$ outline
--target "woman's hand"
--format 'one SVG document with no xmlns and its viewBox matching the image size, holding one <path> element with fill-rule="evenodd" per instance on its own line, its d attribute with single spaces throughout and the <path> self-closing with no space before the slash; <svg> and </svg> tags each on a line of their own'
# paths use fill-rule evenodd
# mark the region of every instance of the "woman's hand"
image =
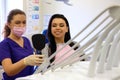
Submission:
<svg viewBox="0 0 120 80">
<path fill-rule="evenodd" d="M 34 65 L 38 66 L 43 63 L 44 59 L 44 57 L 43 59 L 44 55 L 31 55 L 29 56 L 24 58 L 24 63 L 25 65 L 36 66 Z"/>
</svg>

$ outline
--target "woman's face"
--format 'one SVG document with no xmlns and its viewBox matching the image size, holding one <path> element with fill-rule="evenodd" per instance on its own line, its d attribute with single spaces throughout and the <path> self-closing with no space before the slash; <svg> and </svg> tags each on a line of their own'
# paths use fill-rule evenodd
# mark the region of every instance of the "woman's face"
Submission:
<svg viewBox="0 0 120 80">
<path fill-rule="evenodd" d="M 64 38 L 67 31 L 68 33 L 68 27 L 66 25 L 65 21 L 63 19 L 59 18 L 54 18 L 56 19 L 53 19 L 51 27 L 51 32 L 54 37 L 58 39 L 63 39 L 64 41 Z"/>
<path fill-rule="evenodd" d="M 26 27 L 26 16 L 22 14 L 18 14 L 14 16 L 13 17 L 13 18 L 9 24 L 8 24 L 11 30 L 14 28 L 12 27 Z"/>
</svg>

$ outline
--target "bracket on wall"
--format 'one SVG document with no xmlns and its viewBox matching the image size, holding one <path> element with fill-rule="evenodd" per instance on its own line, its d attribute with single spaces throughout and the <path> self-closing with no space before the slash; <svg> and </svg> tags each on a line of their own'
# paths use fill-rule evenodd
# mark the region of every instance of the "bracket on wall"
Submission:
<svg viewBox="0 0 120 80">
<path fill-rule="evenodd" d="M 70 3 L 69 4 L 69 0 L 54 0 L 56 1 L 60 1 L 65 3 L 66 5 L 71 6 L 73 5 Z"/>
</svg>

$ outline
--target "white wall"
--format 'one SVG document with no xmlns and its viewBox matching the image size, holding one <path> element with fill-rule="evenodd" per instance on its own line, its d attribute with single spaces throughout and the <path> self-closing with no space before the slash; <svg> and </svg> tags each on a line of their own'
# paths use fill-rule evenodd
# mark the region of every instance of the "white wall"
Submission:
<svg viewBox="0 0 120 80">
<path fill-rule="evenodd" d="M 71 30 L 71 33 L 72 37 L 76 34 L 83 28 L 94 18 L 102 11 L 106 8 L 112 5 L 116 4 L 120 4 L 120 0 L 69 0 L 70 2 L 73 6 L 69 6 L 63 3 L 64 2 L 57 1 L 57 2 L 54 0 L 43 0 L 43 6 L 42 4 L 43 12 L 43 16 L 46 15 L 51 15 L 55 13 L 60 13 L 64 14 L 67 18 L 69 22 Z"/>
<path fill-rule="evenodd" d="M 41 4 L 40 7 L 41 11 L 40 15 L 41 13 L 41 18 L 40 22 L 42 23 L 41 26 L 40 27 L 42 26 L 43 28 L 39 28 L 42 29 L 44 29 L 44 20 L 45 21 L 47 21 L 43 19 L 45 15 L 49 15 L 48 16 L 53 14 L 56 13 L 60 13 L 64 14 L 67 18 L 69 22 L 70 26 L 71 33 L 72 37 L 76 34 L 82 29 L 95 17 L 103 10 L 107 7 L 112 5 L 115 4 L 120 4 L 120 0 L 69 0 L 69 3 L 73 5 L 71 6 L 69 6 L 60 1 L 50 0 L 40 0 Z M 23 0 L 6 0 L 7 4 L 7 9 L 6 13 L 8 14 L 8 12 L 12 9 L 16 8 L 23 9 Z"/>
<path fill-rule="evenodd" d="M 0 0 L 0 8 L 1 6 L 0 13 L 0 42 L 2 39 L 2 34 L 4 23 L 4 16 L 5 18 L 4 11 L 5 13 L 4 6 L 4 1 L 2 0 Z"/>
<path fill-rule="evenodd" d="M 23 0 L 6 0 L 6 10 L 7 8 L 6 13 L 8 14 L 10 10 L 18 8 L 19 9 L 23 10 Z"/>
</svg>

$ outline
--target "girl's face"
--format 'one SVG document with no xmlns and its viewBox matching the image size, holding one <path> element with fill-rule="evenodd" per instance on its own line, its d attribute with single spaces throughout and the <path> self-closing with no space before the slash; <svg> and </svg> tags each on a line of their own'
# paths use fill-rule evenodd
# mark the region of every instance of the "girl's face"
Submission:
<svg viewBox="0 0 120 80">
<path fill-rule="evenodd" d="M 56 38 L 54 39 L 63 39 L 64 41 L 64 38 L 67 31 L 68 33 L 68 27 L 66 25 L 65 21 L 63 19 L 59 18 L 54 18 L 56 19 L 53 19 L 51 27 L 51 31 L 52 35 Z"/>
<path fill-rule="evenodd" d="M 18 14 L 14 16 L 13 17 L 13 18 L 9 24 L 10 29 L 12 30 L 14 26 L 15 27 L 26 27 L 26 16 L 22 14 Z"/>
</svg>

